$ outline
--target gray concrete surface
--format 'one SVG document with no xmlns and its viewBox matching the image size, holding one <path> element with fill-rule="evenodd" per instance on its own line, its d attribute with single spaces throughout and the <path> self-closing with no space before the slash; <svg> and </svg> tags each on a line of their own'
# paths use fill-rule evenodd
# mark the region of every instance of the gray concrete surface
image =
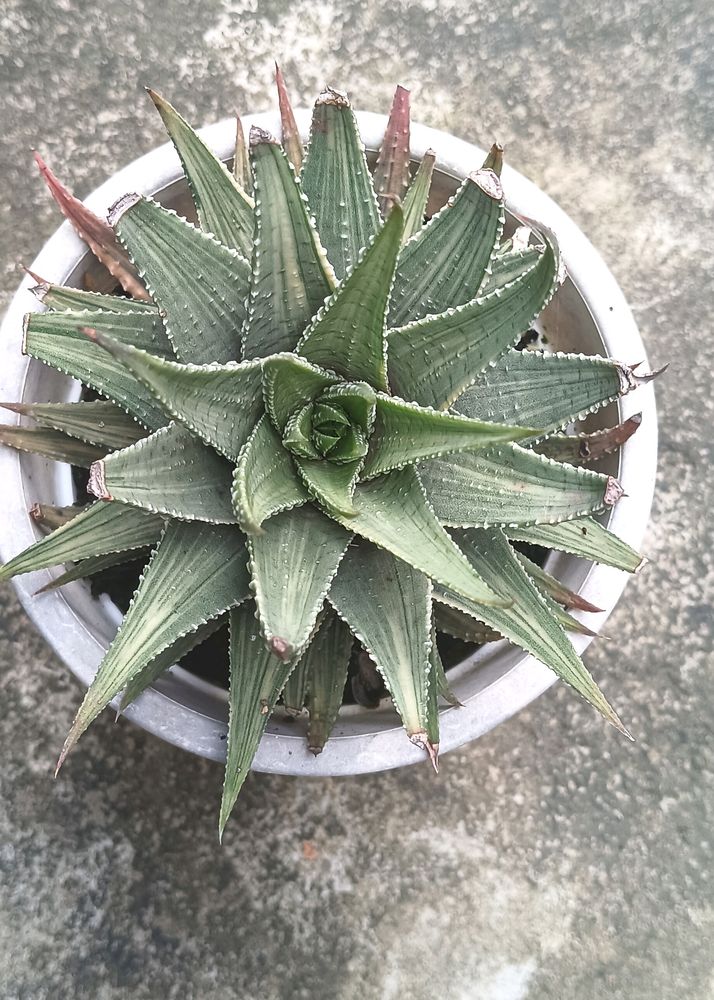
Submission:
<svg viewBox="0 0 714 1000">
<path fill-rule="evenodd" d="M 0 591 L 0 996 L 5 1000 L 156 998 L 454 1000 L 706 1000 L 714 995 L 712 885 L 712 551 L 712 292 L 714 29 L 710 0 L 612 0 L 566 5 L 554 0 L 395 0 L 391 4 L 164 0 L 95 4 L 80 0 L 0 0 L 0 253 L 3 302 L 16 282 L 15 261 L 30 259 L 58 221 L 29 163 L 34 145 L 83 194 L 124 162 L 162 140 L 160 125 L 140 86 L 147 82 L 165 92 L 195 121 L 209 121 L 232 109 L 264 109 L 271 101 L 271 59 L 278 56 L 298 98 L 306 101 L 325 80 L 349 88 L 363 108 L 384 109 L 395 80 L 411 87 L 417 118 L 471 139 L 504 141 L 511 162 L 560 201 L 604 253 L 634 307 L 654 364 L 673 363 L 661 386 L 661 476 L 647 548 L 653 564 L 630 587 L 608 626 L 616 641 L 594 645 L 587 661 L 639 739 L 630 747 L 561 687 L 475 745 L 446 757 L 438 780 L 426 767 L 344 781 L 251 777 L 221 850 L 215 834 L 221 771 L 105 716 L 92 728 L 57 783 L 50 772 L 81 691 L 27 624 L 8 586 Z"/>
</svg>

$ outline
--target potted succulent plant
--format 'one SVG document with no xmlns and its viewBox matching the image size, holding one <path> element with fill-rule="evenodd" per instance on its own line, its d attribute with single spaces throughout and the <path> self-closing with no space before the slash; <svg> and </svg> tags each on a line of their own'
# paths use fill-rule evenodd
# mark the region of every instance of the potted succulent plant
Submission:
<svg viewBox="0 0 714 1000">
<path fill-rule="evenodd" d="M 573 427 L 584 416 L 607 408 L 653 376 L 620 360 L 590 355 L 582 288 L 567 289 L 557 226 L 506 216 L 500 146 L 467 171 L 448 163 L 453 147 L 414 150 L 407 92 L 398 87 L 389 120 L 354 114 L 344 94 L 328 88 L 314 104 L 306 152 L 279 73 L 281 145 L 258 115 L 247 133 L 239 121 L 231 169 L 164 99 L 151 93 L 182 163 L 147 158 L 111 182 L 115 199 L 106 222 L 71 196 L 40 160 L 40 167 L 60 207 L 103 266 L 94 270 L 76 246 L 47 274 L 45 253 L 32 268 L 40 307 L 26 313 L 21 353 L 2 388 L 24 398 L 3 404 L 33 424 L 4 425 L 0 440 L 26 454 L 6 466 L 17 517 L 35 499 L 34 518 L 53 530 L 17 554 L 23 531 L 2 539 L 1 577 L 44 583 L 44 597 L 20 589 L 27 608 L 89 688 L 60 756 L 60 764 L 89 724 L 110 702 L 166 738 L 226 761 L 221 832 L 263 737 L 273 746 L 261 767 L 322 774 L 396 766 L 421 753 L 438 763 L 440 721 L 464 717 L 468 728 L 449 731 L 449 747 L 474 736 L 536 696 L 557 674 L 623 733 L 628 732 L 583 664 L 568 633 L 582 646 L 594 633 L 579 613 L 610 610 L 623 586 L 614 569 L 635 571 L 642 557 L 595 516 L 613 511 L 625 492 L 617 476 L 584 468 L 584 460 L 616 455 L 642 421 L 634 414 L 592 432 Z M 374 747 L 378 736 L 400 737 L 391 707 L 351 733 L 342 695 L 351 669 L 358 689 L 376 670 L 389 695 L 405 729 L 407 754 Z M 216 688 L 170 668 L 229 620 L 227 716 L 215 711 Z M 92 612 L 84 579 L 140 557 L 145 567 L 116 636 L 116 611 L 106 595 Z M 654 468 L 654 409 L 649 391 L 639 474 L 626 477 L 636 537 L 649 508 Z M 550 548 L 612 567 L 591 600 L 538 560 Z M 600 302 L 623 325 L 623 351 L 642 349 L 619 292 L 610 278 Z M 439 653 L 442 634 L 472 644 L 448 679 Z M 80 483 L 93 501 L 78 507 L 68 467 L 89 469 Z M 310 755 L 288 733 L 288 714 L 303 718 Z M 381 136 L 376 157 L 366 155 L 359 127 Z M 6 318 L 10 349 L 27 291 Z M 484 657 L 484 643 L 504 638 L 525 652 L 516 662 L 503 641 Z M 49 460 L 66 463 L 54 481 L 48 478 Z M 343 747 L 330 763 L 330 747 L 341 735 Z M 26 496 L 41 483 L 54 494 Z M 195 213 L 182 196 L 187 182 Z"/>
</svg>

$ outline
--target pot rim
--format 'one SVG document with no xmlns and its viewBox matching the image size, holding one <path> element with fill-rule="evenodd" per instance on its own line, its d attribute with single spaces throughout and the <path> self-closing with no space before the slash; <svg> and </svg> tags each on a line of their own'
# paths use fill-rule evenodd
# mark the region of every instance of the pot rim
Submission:
<svg viewBox="0 0 714 1000">
<path fill-rule="evenodd" d="M 574 222 L 546 194 L 515 170 L 505 165 L 502 176 L 507 208 L 514 215 L 537 220 L 555 231 L 572 280 L 598 329 L 608 354 L 630 363 L 647 361 L 643 344 L 625 297 L 599 254 Z M 476 690 L 461 708 L 441 710 L 441 753 L 451 750 L 480 736 L 533 701 L 556 681 L 556 676 L 538 660 L 503 641 L 470 655 L 457 669 L 479 673 Z M 344 775 L 384 770 L 424 760 L 423 752 L 408 741 L 397 718 L 382 716 L 388 727 L 356 733 L 336 732 L 318 758 L 308 752 L 303 737 L 269 725 L 252 765 L 256 771 L 311 776 Z M 657 453 L 657 426 L 653 386 L 646 386 L 618 401 L 621 420 L 641 411 L 643 420 L 636 436 L 620 448 L 619 477 L 627 494 L 610 512 L 607 526 L 629 544 L 638 549 L 646 530 L 655 484 Z M 35 598 L 33 592 L 52 577 L 45 571 L 12 580 L 24 609 L 42 635 L 85 686 L 91 682 L 106 646 L 74 612 L 64 592 L 57 590 Z M 137 725 L 179 747 L 218 760 L 225 759 L 225 725 L 208 714 L 208 684 L 192 681 L 194 706 L 179 703 L 158 687 L 147 691 L 124 713 Z M 146 194 L 160 193 L 184 174 L 172 144 L 166 143 L 125 166 L 88 196 L 85 203 L 101 216 L 120 197 L 131 190 Z M 0 475 L 12 507 L 0 526 L 0 554 L 5 561 L 37 537 L 28 510 L 27 477 L 22 468 L 22 455 L 0 448 Z M 20 353 L 23 314 L 40 306 L 29 292 L 33 282 L 25 276 L 9 306 L 0 333 L 8 361 L 0 375 L 0 399 L 22 399 L 31 361 Z M 429 147 L 437 151 L 440 172 L 461 179 L 482 162 L 486 151 L 446 133 L 415 123 L 411 127 L 412 158 L 419 161 Z M 30 268 L 50 281 L 64 282 L 88 251 L 66 221 L 47 242 Z M 590 563 L 578 591 L 605 611 L 586 620 L 599 631 L 621 596 L 629 574 L 609 567 Z M 236 122 L 226 119 L 200 130 L 202 137 L 223 161 L 233 156 Z M 356 112 L 362 139 L 368 149 L 378 149 L 388 118 L 371 112 Z M 278 134 L 280 126 L 278 114 L 270 112 L 244 117 L 246 131 L 254 124 Z M 108 599 L 98 601 L 98 613 L 118 623 L 117 611 Z M 309 133 L 310 109 L 296 110 L 297 125 L 304 137 Z M 586 649 L 592 638 L 578 634 L 570 636 L 579 654 Z"/>
</svg>

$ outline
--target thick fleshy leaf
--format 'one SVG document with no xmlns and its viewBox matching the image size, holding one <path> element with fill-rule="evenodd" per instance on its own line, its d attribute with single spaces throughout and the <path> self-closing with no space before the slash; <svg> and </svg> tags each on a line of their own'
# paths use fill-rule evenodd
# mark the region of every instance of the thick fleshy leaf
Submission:
<svg viewBox="0 0 714 1000">
<path fill-rule="evenodd" d="M 431 642 L 431 582 L 425 575 L 383 549 L 368 543 L 362 543 L 349 549 L 330 588 L 329 600 L 373 659 L 384 679 L 410 739 L 424 748 L 434 760 L 439 749 L 431 744 L 427 736 L 427 711 L 430 670 L 429 657 Z"/>
<path fill-rule="evenodd" d="M 103 500 L 112 500 L 184 520 L 197 520 L 215 523 L 230 524 L 237 521 L 231 503 L 232 468 L 230 464 L 186 429 L 176 424 L 171 424 L 125 449 L 113 453 L 92 466 L 88 488 L 91 493 Z"/>
<path fill-rule="evenodd" d="M 113 337 L 119 341 L 147 351 L 158 356 L 173 358 L 173 349 L 164 329 L 163 322 L 157 310 L 128 310 L 110 311 L 103 309 L 32 313 L 25 317 L 25 335 L 46 333 L 71 339 L 81 338 L 84 330 L 89 328 Z"/>
<path fill-rule="evenodd" d="M 329 513 L 333 511 L 345 517 L 350 517 L 357 514 L 351 501 L 362 464 L 362 459 L 338 464 L 322 459 L 314 460 L 294 457 L 294 463 L 309 493 Z"/>
<path fill-rule="evenodd" d="M 484 449 L 500 441 L 508 441 L 532 435 L 533 430 L 473 420 L 427 408 L 379 393 L 377 397 L 375 423 L 362 476 L 368 478 L 437 455 L 471 449 Z"/>
<path fill-rule="evenodd" d="M 502 638 L 501 633 L 493 629 L 484 622 L 446 603 L 438 603 L 444 592 L 437 591 L 435 595 L 434 614 L 435 625 L 438 631 L 467 642 L 479 644 L 496 641 Z"/>
<path fill-rule="evenodd" d="M 616 361 L 579 354 L 546 354 L 538 352 L 509 350 L 494 365 L 483 372 L 457 401 L 454 408 L 459 412 L 470 417 L 553 430 L 563 427 L 651 380 L 657 372 L 639 376 L 632 368 Z"/>
<path fill-rule="evenodd" d="M 336 385 L 338 381 L 336 377 L 293 354 L 280 354 L 269 358 L 263 364 L 263 377 L 265 405 L 272 422 L 281 434 L 285 431 L 289 419 L 307 404 L 312 402 L 324 389 Z"/>
<path fill-rule="evenodd" d="M 49 308 L 58 311 L 69 311 L 88 310 L 92 311 L 105 310 L 112 312 L 145 312 L 158 315 L 158 310 L 155 304 L 148 301 L 129 298 L 122 295 L 102 293 L 53 284 L 46 281 L 32 272 L 27 272 L 38 282 L 31 290 L 36 297 Z"/>
<path fill-rule="evenodd" d="M 349 529 L 380 546 L 440 583 L 475 600 L 491 601 L 497 604 L 507 604 L 508 600 L 486 586 L 437 519 L 427 501 L 417 473 L 413 467 L 406 467 L 357 486 L 354 495 L 354 505 L 358 515 L 346 519 L 333 511 L 332 515 Z"/>
<path fill-rule="evenodd" d="M 295 509 L 283 511 L 265 522 L 263 533 L 249 536 L 252 582 L 263 635 L 268 646 L 281 659 L 290 660 L 301 655 L 310 636 L 330 585 L 351 538 L 350 534 L 311 505 L 305 505 Z"/>
<path fill-rule="evenodd" d="M 131 194 L 121 199 L 110 212 L 110 221 L 135 262 L 163 316 L 166 330 L 179 360 L 193 364 L 223 363 L 240 358 L 240 329 L 246 313 L 245 305 L 249 284 L 250 266 L 242 256 L 151 199 Z"/>
<path fill-rule="evenodd" d="M 260 361 L 199 366 L 185 365 L 158 358 L 98 334 L 92 334 L 93 338 L 137 377 L 153 394 L 168 416 L 175 418 L 229 459 L 236 460 L 263 411 L 262 373 Z"/>
<path fill-rule="evenodd" d="M 125 290 L 136 299 L 147 299 L 148 295 L 134 267 L 118 242 L 110 226 L 92 212 L 63 185 L 52 172 L 36 151 L 34 157 L 41 174 L 62 213 L 98 259 L 105 267 L 114 280 L 106 281 L 107 291 L 111 291 L 117 281 Z"/>
<path fill-rule="evenodd" d="M 138 420 L 151 431 L 166 425 L 167 419 L 162 409 L 156 402 L 152 393 L 111 356 L 81 332 L 72 330 L 65 334 L 51 329 L 35 330 L 32 321 L 26 327 L 23 348 L 23 352 L 80 381 L 107 397 Z"/>
<path fill-rule="evenodd" d="M 102 401 L 82 401 L 73 403 L 24 404 L 14 403 L 0 403 L 1 407 L 31 418 L 42 427 L 54 430 L 107 450 L 122 448 L 134 443 L 146 434 L 145 430 L 122 409 L 113 403 Z"/>
<path fill-rule="evenodd" d="M 308 748 L 315 756 L 321 752 L 338 717 L 346 682 L 353 641 L 352 633 L 347 625 L 335 614 L 330 615 L 305 653 L 305 663 L 307 671 L 307 705 L 309 712 L 308 735 Z"/>
<path fill-rule="evenodd" d="M 517 343 L 551 298 L 557 286 L 559 263 L 558 249 L 548 236 L 546 246 L 532 268 L 498 291 L 441 314 L 427 317 L 405 327 L 391 330 L 389 336 L 389 379 L 394 391 L 406 399 L 440 409 L 447 409 L 488 365 L 508 348 Z"/>
<path fill-rule="evenodd" d="M 244 128 L 240 116 L 236 115 L 236 136 L 233 167 L 233 176 L 242 189 L 248 194 L 252 193 L 253 185 L 253 181 L 248 154 L 248 148 L 245 136 Z"/>
<path fill-rule="evenodd" d="M 585 517 L 580 519 L 566 521 L 556 524 L 541 524 L 507 529 L 508 536 L 513 539 L 552 548 L 566 552 L 629 572 L 636 572 L 644 564 L 644 557 L 593 518 Z"/>
<path fill-rule="evenodd" d="M 574 608 L 593 613 L 604 611 L 567 587 L 536 563 L 517 550 L 516 555 L 533 582 L 558 603 L 568 608 Z"/>
<path fill-rule="evenodd" d="M 402 243 L 404 244 L 420 231 L 424 224 L 436 156 L 435 152 L 430 149 L 425 152 L 424 156 L 410 185 L 403 202 L 404 222 L 402 237 Z"/>
<path fill-rule="evenodd" d="M 44 428 L 30 428 L 22 426 L 0 424 L 0 444 L 8 446 L 20 451 L 38 454 L 55 461 L 65 462 L 83 468 L 89 468 L 94 462 L 105 454 L 107 450 L 69 436 L 56 430 Z"/>
<path fill-rule="evenodd" d="M 68 569 L 36 591 L 36 595 L 59 589 L 74 581 L 90 578 L 99 573 L 111 568 L 129 563 L 146 562 L 150 555 L 150 547 L 140 549 L 89 557 L 76 562 Z"/>
<path fill-rule="evenodd" d="M 382 215 L 386 218 L 395 203 L 400 203 L 404 197 L 409 179 L 410 149 L 410 108 L 409 91 L 401 86 L 397 86 L 394 96 L 389 118 L 373 174 L 373 182 Z"/>
<path fill-rule="evenodd" d="M 356 264 L 362 250 L 370 244 L 379 227 L 379 211 L 355 117 L 346 95 L 328 87 L 319 97 L 314 107 L 309 143 L 300 177 L 324 247 L 337 276 L 341 280 Z"/>
<path fill-rule="evenodd" d="M 126 686 L 123 692 L 119 709 L 120 715 L 145 690 L 159 678 L 162 674 L 217 631 L 227 620 L 227 616 L 223 615 L 209 621 L 194 631 L 182 636 L 164 650 L 137 673 Z"/>
<path fill-rule="evenodd" d="M 502 145 L 498 143 L 494 143 L 491 147 L 482 165 L 483 169 L 490 169 L 500 177 L 502 172 L 503 162 L 503 156 L 504 150 Z"/>
<path fill-rule="evenodd" d="M 275 78 L 281 121 L 281 142 L 286 153 L 295 170 L 299 174 L 302 164 L 304 152 L 300 135 L 296 122 L 284 77 L 276 61 L 275 68 Z"/>
<path fill-rule="evenodd" d="M 307 502 L 309 495 L 298 475 L 293 462 L 268 418 L 265 414 L 259 421 L 240 455 L 234 474 L 232 488 L 232 500 L 234 511 L 243 530 L 249 533 L 258 533 L 264 521 L 275 514 Z"/>
<path fill-rule="evenodd" d="M 305 706 L 306 699 L 309 668 L 309 660 L 310 650 L 314 645 L 314 639 L 290 673 L 282 693 L 282 704 L 287 714 L 293 717 L 300 715 Z M 319 619 L 316 628 L 319 624 Z"/>
<path fill-rule="evenodd" d="M 467 452 L 430 459 L 420 466 L 420 474 L 428 497 L 438 519 L 446 525 L 480 527 L 558 522 L 578 517 L 614 505 L 622 495 L 622 486 L 612 477 L 559 463 L 514 444 L 504 444 L 473 452 Z"/>
<path fill-rule="evenodd" d="M 307 204 L 294 171 L 282 148 L 269 133 L 253 126 L 250 135 L 250 150 L 254 174 L 254 191 L 256 202 L 256 225 L 248 312 L 242 335 L 244 356 L 248 358 L 265 357 L 282 351 L 292 351 L 313 317 L 334 287 L 334 278 L 316 232 L 308 216 Z"/>
<path fill-rule="evenodd" d="M 143 575 L 128 612 L 107 652 L 76 716 L 58 762 L 58 769 L 83 732 L 112 699 L 148 664 L 170 646 L 244 600 L 248 592 L 247 554 L 242 533 L 235 527 L 170 521 Z"/>
<path fill-rule="evenodd" d="M 390 326 L 402 326 L 430 314 L 440 313 L 463 304 L 476 297 L 502 230 L 504 218 L 502 188 L 497 175 L 490 170 L 482 169 L 466 178 L 457 193 L 403 249 L 396 272 L 390 309 Z"/>
<path fill-rule="evenodd" d="M 399 251 L 403 219 L 400 206 L 395 206 L 379 233 L 353 270 L 315 318 L 298 345 L 298 352 L 312 363 L 336 372 L 350 381 L 364 381 L 378 390 L 388 390 L 385 321 L 395 264 Z"/>
<path fill-rule="evenodd" d="M 616 426 L 597 432 L 568 435 L 553 435 L 535 445 L 534 450 L 556 460 L 568 462 L 572 464 L 588 464 L 598 460 L 614 451 L 632 437 L 642 422 L 642 414 L 636 414 Z"/>
<path fill-rule="evenodd" d="M 120 504 L 94 503 L 72 519 L 26 549 L 0 568 L 0 580 L 6 580 L 20 574 L 31 572 L 68 562 L 116 552 L 124 552 L 155 544 L 162 532 L 164 523 L 163 519 L 146 512 L 125 507 Z"/>
<path fill-rule="evenodd" d="M 202 229 L 213 235 L 223 244 L 242 253 L 246 259 L 250 259 L 253 236 L 253 202 L 222 163 L 170 103 L 149 88 L 148 93 L 162 118 L 165 128 L 175 147 L 181 161 Z"/>
<path fill-rule="evenodd" d="M 230 671 L 229 718 L 226 766 L 219 822 L 219 836 L 222 837 L 224 829 L 264 732 L 270 715 L 289 675 L 291 666 L 270 653 L 258 639 L 258 629 L 252 604 L 247 604 L 230 613 Z"/>
<path fill-rule="evenodd" d="M 479 292 L 480 296 L 490 295 L 496 290 L 504 288 L 528 273 L 538 261 L 542 252 L 536 247 L 527 244 L 515 250 L 499 253 L 492 259 Z M 530 229 L 526 226 L 528 233 L 530 239 Z"/>
<path fill-rule="evenodd" d="M 625 735 L 629 734 L 576 653 L 560 624 L 552 618 L 548 605 L 523 568 L 501 530 L 496 528 L 472 530 L 457 534 L 460 545 L 488 582 L 505 587 L 515 600 L 512 607 L 506 609 L 474 606 L 467 602 L 463 610 L 476 614 L 517 645 L 531 653 L 544 663 L 600 712 L 604 718 Z M 457 599 L 453 603 L 458 609 L 461 603 Z"/>
</svg>

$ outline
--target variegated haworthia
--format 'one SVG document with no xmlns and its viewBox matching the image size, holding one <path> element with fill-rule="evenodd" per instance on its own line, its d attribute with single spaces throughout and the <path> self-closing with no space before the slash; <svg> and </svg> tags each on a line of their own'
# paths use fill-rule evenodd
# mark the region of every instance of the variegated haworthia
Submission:
<svg viewBox="0 0 714 1000">
<path fill-rule="evenodd" d="M 565 629 L 586 629 L 558 605 L 593 609 L 513 548 L 524 541 L 565 549 L 633 572 L 641 558 L 592 518 L 618 501 L 622 491 L 615 479 L 580 467 L 588 456 L 616 448 L 636 429 L 636 421 L 595 438 L 568 435 L 568 425 L 650 378 L 610 359 L 518 351 L 519 342 L 557 291 L 563 272 L 556 237 L 536 226 L 506 240 L 501 147 L 495 146 L 439 211 L 424 221 L 438 149 L 412 168 L 409 147 L 409 94 L 399 87 L 372 175 L 348 97 L 329 87 L 317 100 L 307 149 L 303 149 L 283 78 L 277 71 L 283 142 L 254 127 L 247 143 L 240 124 L 232 173 L 166 100 L 150 91 L 183 165 L 198 217 L 197 227 L 152 199 L 127 192 L 104 221 L 94 218 L 40 162 L 54 198 L 111 273 L 100 292 L 63 288 L 39 280 L 36 292 L 48 309 L 26 321 L 25 352 L 90 386 L 105 399 L 67 404 L 5 404 L 36 426 L 2 426 L 0 442 L 76 465 L 90 465 L 89 486 L 98 502 L 62 515 L 53 531 L 0 569 L 2 579 L 72 560 L 78 563 L 56 585 L 148 552 L 148 560 L 131 606 L 77 714 L 59 761 L 111 699 L 132 700 L 168 666 L 230 616 L 230 716 L 221 833 L 281 691 L 290 712 L 309 711 L 309 748 L 320 753 L 336 720 L 354 643 L 375 662 L 411 740 L 438 763 L 439 695 L 457 710 L 436 646 L 440 630 L 478 642 L 504 636 L 540 658 L 624 733 L 622 723 L 576 654 Z"/>
</svg>

